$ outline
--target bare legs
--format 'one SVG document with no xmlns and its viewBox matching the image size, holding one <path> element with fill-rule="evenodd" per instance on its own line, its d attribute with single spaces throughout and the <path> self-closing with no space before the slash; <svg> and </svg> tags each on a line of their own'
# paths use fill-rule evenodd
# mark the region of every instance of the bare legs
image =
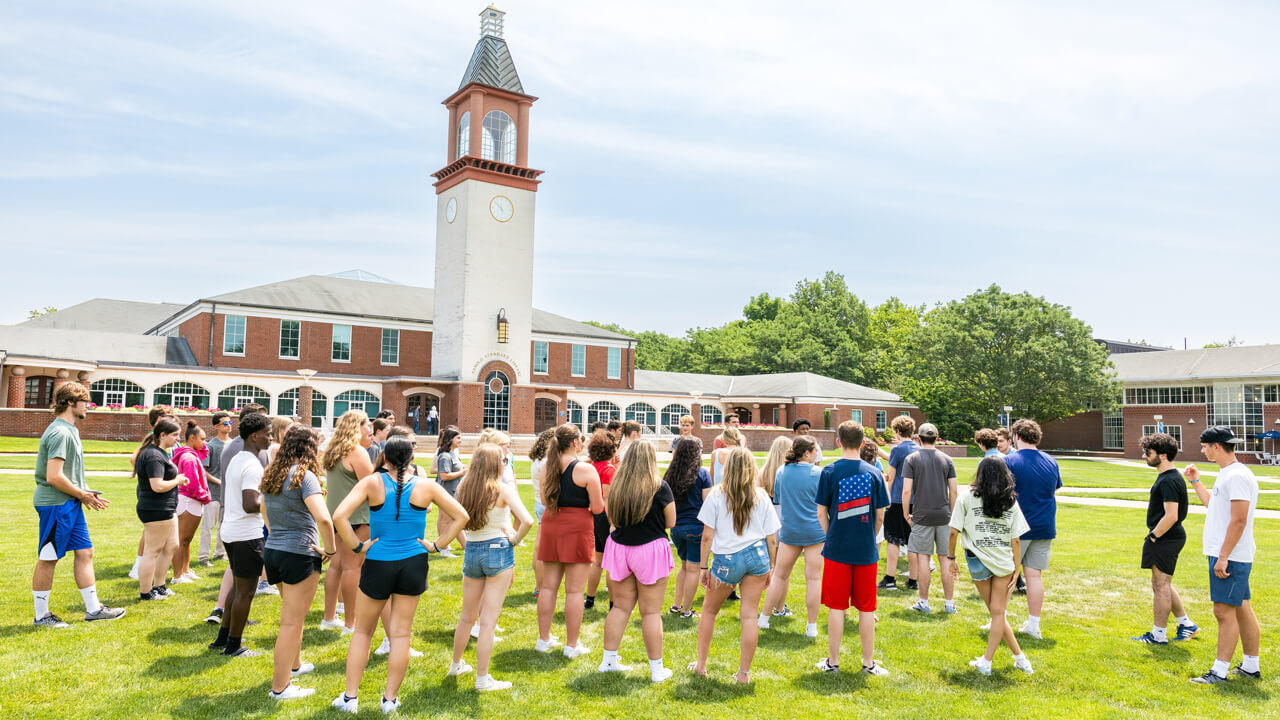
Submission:
<svg viewBox="0 0 1280 720">
<path fill-rule="evenodd" d="M 460 662 L 470 639 L 470 630 L 474 624 L 479 624 L 479 637 L 476 644 L 476 676 L 481 677 L 489 674 L 491 657 L 497 621 L 514 575 L 514 568 L 494 576 L 483 578 L 463 577 L 463 598 L 462 609 L 455 632 L 453 650 L 453 662 Z"/>
<path fill-rule="evenodd" d="M 288 687 L 291 681 L 291 672 L 302 664 L 300 652 L 306 615 L 315 596 L 320 577 L 318 573 L 314 573 L 302 582 L 297 584 L 281 583 L 281 619 L 274 651 L 272 690 L 278 693 Z"/>
<path fill-rule="evenodd" d="M 539 592 L 537 606 L 539 637 L 545 641 L 550 639 L 550 628 L 554 613 L 556 601 L 562 579 L 565 587 L 565 604 L 566 646 L 577 646 L 584 609 L 584 591 L 590 563 L 575 563 L 569 564 L 553 562 L 543 562 L 542 586 Z"/>
<path fill-rule="evenodd" d="M 396 698 L 405 674 L 409 657 L 409 645 L 413 616 L 419 601 L 419 596 L 391 595 L 389 600 L 376 600 L 359 591 L 353 613 L 348 605 L 348 616 L 355 617 L 355 629 L 348 650 L 344 691 L 347 697 L 356 697 L 369 658 L 372 636 L 385 605 L 390 605 L 390 621 L 384 624 L 391 648 L 387 663 L 386 686 L 383 696 L 390 700 Z"/>
<path fill-rule="evenodd" d="M 184 575 L 190 570 L 190 545 L 201 523 L 202 515 L 193 515 L 187 512 L 180 512 L 177 517 L 177 546 L 172 557 L 173 572 L 175 579 Z"/>
<path fill-rule="evenodd" d="M 981 581 L 975 581 L 975 587 L 989 610 L 991 621 L 986 651 L 983 657 L 989 664 L 993 659 L 996 651 L 1003 639 L 1015 657 L 1022 654 L 1012 627 L 1007 621 L 1006 610 L 1012 588 L 1015 582 L 1015 575 L 1011 574 L 1001 577 L 996 577 Z M 949 573 L 944 572 L 942 576 L 947 577 Z"/>
<path fill-rule="evenodd" d="M 363 554 L 357 555 L 341 541 L 338 545 L 338 554 L 331 563 L 324 582 L 325 590 L 325 604 L 324 619 L 332 621 L 336 615 L 336 604 L 340 598 L 343 602 L 346 614 L 345 627 L 354 628 L 353 610 L 357 601 L 359 578 L 364 558 Z M 363 540 L 368 540 L 370 531 L 368 524 L 354 527 L 357 537 Z"/>
<path fill-rule="evenodd" d="M 1237 642 L 1241 643 L 1243 654 L 1253 656 L 1260 655 L 1260 627 L 1249 600 L 1245 600 L 1237 607 L 1215 602 L 1213 607 L 1218 626 L 1217 660 L 1229 663 L 1234 654 Z"/>
<path fill-rule="evenodd" d="M 169 565 L 178 544 L 178 527 L 176 519 L 170 518 L 166 520 L 144 523 L 143 536 L 144 545 L 138 574 L 139 592 L 144 595 L 153 588 L 164 585 Z"/>
<path fill-rule="evenodd" d="M 639 584 L 634 574 L 621 581 L 612 581 L 611 598 L 614 604 L 606 618 L 604 629 L 603 649 L 616 652 L 619 648 L 633 609 L 639 604 L 643 640 L 649 660 L 661 660 L 663 651 L 662 624 L 661 614 L 669 576 L 665 576 L 659 581 L 649 585 Z"/>
<path fill-rule="evenodd" d="M 741 632 L 741 646 L 738 672 L 733 676 L 738 683 L 749 682 L 750 666 L 756 650 L 758 639 L 757 621 L 760 610 L 762 596 L 768 581 L 768 575 L 745 575 L 741 582 L 740 618 Z M 714 628 L 715 618 L 724 602 L 734 587 L 716 581 L 713 588 L 708 590 L 704 599 L 702 616 L 699 621 L 697 659 L 693 668 L 696 674 L 705 675 L 708 655 Z"/>
<path fill-rule="evenodd" d="M 691 612 L 699 581 L 699 569 L 697 564 L 692 562 L 682 562 L 677 573 L 675 583 L 675 603 L 683 612 Z"/>
<path fill-rule="evenodd" d="M 912 569 L 912 573 L 918 584 L 918 597 L 927 603 L 931 582 L 931 573 L 929 567 L 931 555 L 909 552 L 909 564 Z M 955 579 L 947 572 L 940 572 L 944 593 L 944 599 L 949 602 L 954 599 L 954 585 Z M 941 554 L 938 558 L 938 567 L 943 568 L 946 564 Z M 1030 598 L 1030 590 L 1027 594 Z"/>
<path fill-rule="evenodd" d="M 823 561 L 821 554 L 822 545 L 796 546 L 779 543 L 776 563 L 771 581 L 764 602 L 763 612 L 781 608 L 787 594 L 790 576 L 797 560 L 804 556 L 805 596 L 807 623 L 812 624 L 817 623 L 821 594 L 821 576 Z"/>
<path fill-rule="evenodd" d="M 1045 589 L 1041 570 L 1023 566 L 1023 576 L 1026 583 L 1026 591 L 1028 606 L 1028 612 L 1031 617 L 1040 618 L 1045 594 Z"/>
<path fill-rule="evenodd" d="M 843 635 L 846 610 L 828 609 L 828 662 L 834 666 L 839 666 L 840 647 Z M 863 667 L 871 667 L 874 661 L 873 657 L 876 621 L 874 612 L 865 612 L 859 611 L 859 631 L 861 647 L 861 660 Z"/>
<path fill-rule="evenodd" d="M 596 552 L 588 573 L 586 588 L 586 595 L 594 598 L 598 592 L 603 573 L 602 565 L 603 552 Z"/>
<path fill-rule="evenodd" d="M 1151 580 L 1153 596 L 1154 627 L 1166 627 L 1171 611 L 1175 617 L 1181 617 L 1187 615 L 1181 599 L 1171 583 L 1172 577 L 1153 567 Z"/>
</svg>

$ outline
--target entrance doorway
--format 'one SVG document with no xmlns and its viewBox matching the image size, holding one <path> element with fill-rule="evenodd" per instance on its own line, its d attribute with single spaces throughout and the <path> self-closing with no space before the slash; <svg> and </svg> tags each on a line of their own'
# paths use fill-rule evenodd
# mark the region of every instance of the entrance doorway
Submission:
<svg viewBox="0 0 1280 720">
<path fill-rule="evenodd" d="M 425 393 L 420 394 L 410 395 L 407 399 L 406 410 L 410 425 L 414 428 L 415 433 L 424 434 L 435 434 L 437 422 L 429 417 L 432 408 L 437 408 L 438 414 L 438 397 Z"/>
<path fill-rule="evenodd" d="M 741 407 L 735 407 L 731 409 L 733 413 L 737 414 L 740 424 L 750 424 L 752 421 L 752 412 L 749 408 Z"/>
<path fill-rule="evenodd" d="M 534 432 L 539 433 L 552 428 L 556 427 L 557 423 L 557 403 L 553 400 L 542 398 L 535 399 L 534 414 Z"/>
</svg>

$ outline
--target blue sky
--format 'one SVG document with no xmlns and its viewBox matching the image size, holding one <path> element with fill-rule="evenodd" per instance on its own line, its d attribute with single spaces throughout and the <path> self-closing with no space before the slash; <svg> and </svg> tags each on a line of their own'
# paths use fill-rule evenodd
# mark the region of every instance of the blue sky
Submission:
<svg viewBox="0 0 1280 720">
<path fill-rule="evenodd" d="M 894 3 L 652 2 L 628 4 L 507 0 L 506 36 L 527 92 L 540 98 L 533 108 L 530 164 L 546 171 L 538 194 L 535 305 L 560 314 L 676 333 L 734 319 L 752 293 L 788 294 L 796 282 L 835 269 L 871 304 L 895 295 L 910 303 L 946 302 L 994 282 L 1071 306 L 1100 336 L 1193 346 L 1235 335 L 1251 344 L 1280 341 L 1275 282 L 1280 275 L 1280 55 L 1274 39 L 1280 8 L 1266 3 Z M 0 288 L 0 322 L 18 322 L 34 306 L 67 306 L 95 296 L 178 302 L 295 276 L 363 268 L 405 283 L 432 285 L 435 209 L 430 174 L 445 164 L 447 116 L 439 102 L 455 90 L 476 40 L 481 2 L 282 0 L 246 2 L 10 2 L 0 6 L 0 224 L 6 261 L 31 272 L 7 272 Z"/>
</svg>

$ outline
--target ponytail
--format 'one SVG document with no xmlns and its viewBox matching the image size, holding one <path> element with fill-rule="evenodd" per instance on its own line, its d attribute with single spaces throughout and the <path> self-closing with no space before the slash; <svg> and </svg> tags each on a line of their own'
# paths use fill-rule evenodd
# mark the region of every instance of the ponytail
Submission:
<svg viewBox="0 0 1280 720">
<path fill-rule="evenodd" d="M 799 463 L 805 454 L 816 447 L 816 443 L 812 438 L 805 436 L 797 436 L 792 441 L 791 447 L 786 457 L 786 464 L 792 464 Z"/>
<path fill-rule="evenodd" d="M 149 446 L 159 446 L 159 438 L 163 435 L 180 431 L 179 426 L 175 420 L 167 416 L 162 416 L 156 421 L 151 430 L 143 439 L 135 455 L 135 459 L 140 456 L 142 451 Z M 137 472 L 136 462 L 130 477 L 136 476 Z"/>
<path fill-rule="evenodd" d="M 195 420 L 187 420 L 184 436 L 184 442 L 188 441 L 194 436 L 198 435 L 201 431 L 201 429 Z"/>
<path fill-rule="evenodd" d="M 561 463 L 563 454 L 571 449 L 574 442 L 580 435 L 581 431 L 577 425 L 570 423 L 565 423 L 556 428 L 554 436 L 548 444 L 542 481 L 542 498 L 547 511 L 552 512 L 558 511 L 558 504 L 561 488 L 560 477 L 562 473 Z"/>
</svg>

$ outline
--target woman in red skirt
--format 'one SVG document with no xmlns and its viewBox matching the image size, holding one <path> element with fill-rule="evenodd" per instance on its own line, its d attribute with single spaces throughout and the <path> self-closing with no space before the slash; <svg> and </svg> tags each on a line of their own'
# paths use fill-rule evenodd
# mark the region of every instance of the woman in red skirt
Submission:
<svg viewBox="0 0 1280 720">
<path fill-rule="evenodd" d="M 579 633 L 584 610 L 584 593 L 587 576 L 595 551 L 593 513 L 603 512 L 604 506 L 599 475 L 589 463 L 580 463 L 577 458 L 583 448 L 583 437 L 577 425 L 567 423 L 558 427 L 547 449 L 544 476 L 539 480 L 546 509 L 539 528 L 537 559 L 544 563 L 537 603 L 539 637 L 535 649 L 546 654 L 559 643 L 549 632 L 562 579 L 565 587 L 565 610 L 566 638 L 563 654 L 573 659 L 590 651 L 579 643 Z"/>
</svg>

